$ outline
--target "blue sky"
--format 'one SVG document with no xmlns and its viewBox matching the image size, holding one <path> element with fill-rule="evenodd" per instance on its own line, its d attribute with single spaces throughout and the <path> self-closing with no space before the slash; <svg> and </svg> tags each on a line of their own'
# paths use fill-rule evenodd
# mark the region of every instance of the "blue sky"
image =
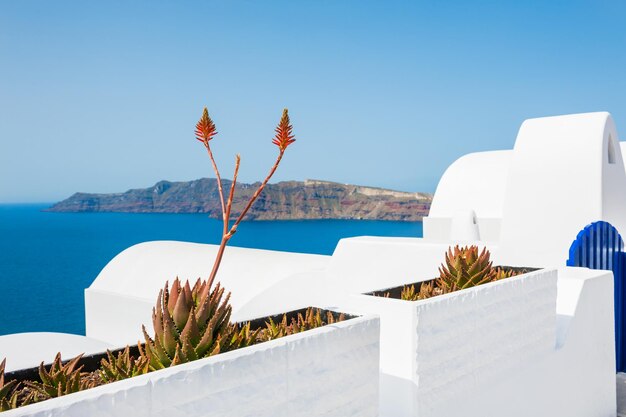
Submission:
<svg viewBox="0 0 626 417">
<path fill-rule="evenodd" d="M 512 148 L 520 122 L 530 117 L 603 110 L 613 113 L 619 131 L 626 127 L 626 2 L 443 2 L 355 1 L 51 2 L 22 0 L 0 2 L 0 202 L 34 202 L 59 200 L 77 192 L 113 192 L 149 186 L 159 180 L 189 180 L 213 175 L 201 145 L 193 139 L 193 127 L 206 104 L 221 134 L 212 142 L 225 178 L 230 177 L 235 153 L 242 153 L 241 181 L 261 180 L 277 152 L 270 139 L 283 107 L 289 107 L 297 140 L 288 153 L 274 180 L 313 178 L 415 191 L 433 191 L 446 166 L 467 152 Z"/>
</svg>

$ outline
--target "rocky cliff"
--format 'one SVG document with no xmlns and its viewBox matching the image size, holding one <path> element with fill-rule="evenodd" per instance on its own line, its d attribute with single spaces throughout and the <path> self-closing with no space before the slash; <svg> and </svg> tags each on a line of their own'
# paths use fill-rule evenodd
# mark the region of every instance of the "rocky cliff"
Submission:
<svg viewBox="0 0 626 417">
<path fill-rule="evenodd" d="M 303 182 L 289 181 L 268 185 L 248 213 L 247 220 L 341 219 L 360 219 L 418 221 L 427 215 L 432 198 L 431 194 L 402 192 L 363 186 L 348 185 L 316 180 L 308 180 Z M 193 181 L 183 182 L 160 181 L 152 187 L 143 189 L 133 189 L 123 193 L 107 194 L 77 193 L 51 207 L 48 211 L 69 212 L 204 213 L 215 218 L 221 218 L 221 209 L 216 179 L 205 178 Z M 238 215 L 260 183 L 253 184 L 237 184 L 233 207 L 233 217 Z M 226 194 L 230 188 L 231 181 L 223 179 L 223 187 Z"/>
</svg>

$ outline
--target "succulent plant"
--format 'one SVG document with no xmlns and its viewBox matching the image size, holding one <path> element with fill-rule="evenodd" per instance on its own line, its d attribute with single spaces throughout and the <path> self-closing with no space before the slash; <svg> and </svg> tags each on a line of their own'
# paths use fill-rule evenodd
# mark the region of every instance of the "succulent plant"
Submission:
<svg viewBox="0 0 626 417">
<path fill-rule="evenodd" d="M 478 247 L 474 245 L 461 248 L 458 245 L 453 248 L 449 248 L 446 254 L 445 263 L 439 268 L 440 276 L 437 282 L 437 286 L 441 288 L 444 292 L 450 292 L 486 283 L 494 280 L 496 272 L 492 267 L 489 251 L 485 248 L 479 253 Z"/>
<path fill-rule="evenodd" d="M 18 390 L 16 389 L 19 384 L 16 380 L 12 380 L 5 383 L 5 369 L 6 359 L 3 359 L 0 363 L 0 411 L 4 411 L 18 407 Z"/>
<path fill-rule="evenodd" d="M 256 341 L 257 332 L 250 332 L 249 327 L 240 328 L 235 324 L 229 322 L 233 307 L 229 304 L 230 292 L 224 297 L 224 288 L 218 283 L 213 287 L 211 282 L 198 279 L 192 289 L 187 280 L 183 286 L 177 277 L 169 290 L 167 282 L 159 293 L 156 306 L 153 310 L 154 339 L 149 336 L 144 325 L 145 347 L 140 349 L 141 356 L 148 358 L 150 370 L 156 370 L 205 357 L 252 344 Z"/>
<path fill-rule="evenodd" d="M 124 350 L 118 353 L 117 358 L 112 352 L 107 349 L 107 358 L 102 358 L 100 368 L 98 374 L 103 383 L 108 383 L 117 381 L 144 374 L 149 371 L 149 362 L 148 358 L 144 356 L 140 356 L 136 359 L 131 355 L 129 345 Z"/>
<path fill-rule="evenodd" d="M 92 372 L 87 372 L 81 373 L 81 383 L 82 389 L 88 389 L 96 387 L 112 381 L 103 381 L 100 370 L 97 370 Z"/>
<path fill-rule="evenodd" d="M 496 269 L 495 267 L 495 272 L 493 280 L 495 281 L 511 277 L 519 274 L 520 273 L 512 269 L 508 268 L 509 269 L 498 267 Z"/>
<path fill-rule="evenodd" d="M 82 354 L 63 364 L 60 353 L 57 353 L 53 362 L 47 371 L 42 361 L 39 367 L 39 372 L 40 382 L 26 381 L 24 383 L 26 390 L 25 402 L 36 402 L 80 391 L 89 388 L 89 384 L 82 379 L 84 375 L 81 371 L 83 366 L 78 366 L 78 363 L 82 357 Z"/>
<path fill-rule="evenodd" d="M 511 277 L 527 271 L 500 267 L 493 268 L 490 258 L 490 252 L 485 248 L 479 252 L 478 246 L 467 246 L 462 248 L 457 245 L 453 248 L 449 248 L 445 256 L 445 263 L 439 267 L 440 277 L 432 281 L 421 282 L 418 293 L 414 285 L 407 285 L 402 288 L 400 299 L 410 301 L 416 301 L 478 285 Z"/>
<path fill-rule="evenodd" d="M 292 320 L 292 333 L 297 333 L 323 326 L 329 324 L 331 324 L 345 320 L 345 316 L 342 312 L 337 319 L 329 310 L 326 313 L 325 321 L 322 317 L 321 309 L 317 308 L 308 308 L 303 316 L 299 313 L 296 320 Z"/>
<path fill-rule="evenodd" d="M 266 324 L 266 328 L 262 329 L 259 336 L 261 340 L 265 341 L 277 339 L 288 335 L 288 329 L 289 325 L 287 321 L 287 316 L 283 314 L 282 320 L 277 322 L 276 322 L 270 317 Z"/>
<path fill-rule="evenodd" d="M 282 337 L 301 332 L 326 325 L 346 320 L 343 313 L 336 318 L 329 310 L 323 319 L 320 308 L 308 308 L 303 316 L 301 312 L 289 322 L 287 316 L 283 315 L 281 321 L 276 322 L 271 318 L 266 322 L 266 326 L 259 334 L 258 339 L 264 341 L 273 340 Z"/>
<path fill-rule="evenodd" d="M 259 329 L 252 331 L 250 323 L 249 322 L 242 325 L 238 328 L 238 325 L 233 325 L 234 332 L 232 334 L 231 339 L 229 343 L 229 350 L 241 348 L 249 346 L 254 344 L 259 341 L 259 334 L 261 330 Z"/>
<path fill-rule="evenodd" d="M 445 290 L 435 285 L 434 281 L 426 281 L 419 284 L 419 291 L 416 291 L 414 284 L 408 285 L 403 287 L 400 298 L 407 301 L 414 301 L 426 299 L 434 296 L 443 294 Z"/>
</svg>

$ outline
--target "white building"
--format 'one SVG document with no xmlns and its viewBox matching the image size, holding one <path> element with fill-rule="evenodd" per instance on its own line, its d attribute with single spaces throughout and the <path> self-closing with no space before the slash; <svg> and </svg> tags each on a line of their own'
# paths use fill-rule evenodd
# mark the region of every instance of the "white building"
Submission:
<svg viewBox="0 0 626 417">
<path fill-rule="evenodd" d="M 235 320 L 246 320 L 313 305 L 380 318 L 380 343 L 374 346 L 369 339 L 353 349 L 364 349 L 358 358 L 363 367 L 375 351 L 380 365 L 380 380 L 344 394 L 376 407 L 342 409 L 342 415 L 375 415 L 378 408 L 381 416 L 581 416 L 616 416 L 616 399 L 613 273 L 565 267 L 569 247 L 579 231 L 590 222 L 606 220 L 623 232 L 626 228 L 626 173 L 616 129 L 608 112 L 530 119 L 522 124 L 513 150 L 468 154 L 452 164 L 440 180 L 421 238 L 392 238 L 360 237 L 340 240 L 332 256 L 288 253 L 228 247 L 217 278 L 231 292 Z M 209 275 L 216 246 L 177 242 L 147 242 L 127 249 L 111 260 L 85 292 L 87 337 L 82 339 L 97 351 L 98 346 L 132 344 L 142 339 L 141 324 L 150 324 L 152 307 L 163 282 L 178 277 L 192 280 Z M 446 248 L 457 243 L 488 246 L 496 264 L 545 268 L 502 285 L 478 287 L 459 295 L 413 303 L 370 296 L 365 293 L 435 277 Z M 300 406 L 312 411 L 331 394 L 310 394 Z M 17 363 L 37 365 L 41 356 L 25 350 Z M 0 352 L 16 344 L 18 335 L 0 337 Z M 19 409 L 10 415 L 44 415 L 45 405 L 35 410 Z M 42 336 L 55 351 L 69 348 L 49 335 Z M 57 404 L 76 404 L 72 395 L 58 399 Z M 358 328 L 370 333 L 379 327 L 370 323 Z M 310 345 L 301 340 L 299 350 Z M 113 395 L 103 389 L 98 396 Z"/>
</svg>

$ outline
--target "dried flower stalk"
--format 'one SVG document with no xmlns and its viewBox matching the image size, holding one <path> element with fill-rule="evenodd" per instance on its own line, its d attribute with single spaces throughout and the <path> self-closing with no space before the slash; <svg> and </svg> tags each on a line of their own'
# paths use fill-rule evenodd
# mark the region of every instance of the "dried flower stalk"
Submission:
<svg viewBox="0 0 626 417">
<path fill-rule="evenodd" d="M 275 135 L 271 142 L 279 148 L 279 152 L 275 161 L 269 172 L 263 181 L 249 200 L 244 208 L 231 226 L 230 221 L 232 206 L 240 163 L 240 156 L 236 155 L 236 160 L 234 173 L 229 195 L 227 200 L 225 199 L 222 185 L 221 176 L 210 147 L 210 142 L 217 134 L 216 126 L 210 117 L 206 108 L 204 108 L 202 116 L 196 126 L 195 134 L 197 140 L 203 143 L 211 161 L 212 167 L 215 173 L 217 182 L 222 211 L 223 227 L 223 232 L 219 248 L 208 281 L 213 282 L 221 263 L 227 243 L 237 231 L 237 227 L 244 218 L 267 184 L 277 169 L 281 161 L 288 146 L 296 141 L 288 113 L 288 109 L 284 109 L 278 125 L 275 130 Z"/>
</svg>

